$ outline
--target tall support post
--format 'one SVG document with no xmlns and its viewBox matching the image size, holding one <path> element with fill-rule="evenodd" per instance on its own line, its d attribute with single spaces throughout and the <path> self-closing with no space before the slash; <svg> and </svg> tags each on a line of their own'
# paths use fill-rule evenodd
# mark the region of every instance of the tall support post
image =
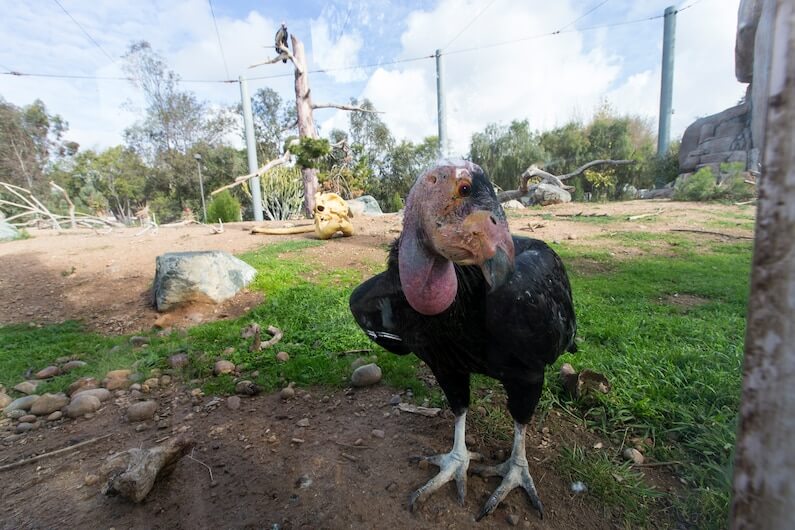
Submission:
<svg viewBox="0 0 795 530">
<path fill-rule="evenodd" d="M 755 243 L 748 310 L 742 395 L 735 455 L 731 530 L 754 529 L 781 530 L 795 528 L 795 485 L 795 452 L 792 447 L 795 436 L 795 281 L 795 148 L 791 127 L 795 120 L 795 7 L 791 0 L 764 0 L 766 6 L 774 5 L 768 90 L 765 95 L 766 105 L 754 111 L 767 113 L 762 171 L 759 183 Z"/>
<path fill-rule="evenodd" d="M 254 173 L 259 169 L 257 160 L 251 103 L 248 91 L 247 81 L 245 77 L 241 75 L 239 79 L 241 95 L 242 109 L 244 121 L 248 165 L 249 173 Z M 249 180 L 252 199 L 252 208 L 255 221 L 263 221 L 261 189 L 259 176 L 255 176 Z"/>
<path fill-rule="evenodd" d="M 675 37 L 676 27 L 676 9 L 673 5 L 664 10 L 664 24 L 661 85 L 657 153 L 657 157 L 664 157 L 668 150 L 670 139 L 670 129 L 672 110 L 672 101 L 674 66 Z"/>
<path fill-rule="evenodd" d="M 446 113 L 443 80 L 443 70 L 441 49 L 437 49 L 435 52 L 437 81 L 437 121 L 438 127 L 439 155 L 441 159 L 448 155 L 448 145 L 447 132 Z"/>
</svg>

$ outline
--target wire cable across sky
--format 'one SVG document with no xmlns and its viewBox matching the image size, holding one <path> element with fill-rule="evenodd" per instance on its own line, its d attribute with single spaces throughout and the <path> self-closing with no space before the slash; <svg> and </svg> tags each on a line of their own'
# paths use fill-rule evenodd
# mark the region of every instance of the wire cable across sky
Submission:
<svg viewBox="0 0 795 530">
<path fill-rule="evenodd" d="M 116 61 L 88 32 L 66 9 L 60 2 L 59 0 L 53 0 L 84 34 L 112 63 Z"/>
</svg>

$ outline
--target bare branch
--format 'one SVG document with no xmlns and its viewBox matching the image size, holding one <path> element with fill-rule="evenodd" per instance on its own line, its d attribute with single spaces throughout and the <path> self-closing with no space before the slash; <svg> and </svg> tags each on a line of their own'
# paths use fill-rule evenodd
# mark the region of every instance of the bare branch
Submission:
<svg viewBox="0 0 795 530">
<path fill-rule="evenodd" d="M 75 208 L 74 203 L 72 202 L 67 193 L 63 188 L 58 185 L 53 181 L 50 181 L 50 185 L 56 190 L 62 193 L 69 206 L 69 214 L 71 222 L 71 227 L 76 229 Z"/>
<path fill-rule="evenodd" d="M 290 151 L 288 150 L 280 157 L 270 161 L 257 170 L 257 172 L 237 177 L 233 182 L 215 190 L 210 193 L 211 196 L 220 193 L 220 192 L 237 186 L 256 176 L 261 176 L 274 167 L 287 163 L 290 158 Z"/>
<path fill-rule="evenodd" d="M 357 106 L 346 105 L 342 104 L 326 103 L 322 103 L 318 104 L 314 103 L 311 106 L 313 110 L 324 108 L 336 108 L 341 110 L 350 111 L 360 112 L 377 113 L 383 113 L 383 111 L 379 111 L 372 109 L 367 109 Z"/>
<path fill-rule="evenodd" d="M 580 174 L 591 167 L 598 165 L 606 164 L 611 165 L 630 165 L 637 162 L 633 160 L 614 160 L 606 159 L 604 160 L 596 160 L 589 162 L 578 168 L 574 171 L 558 177 L 561 180 L 565 180 Z"/>
<path fill-rule="evenodd" d="M 292 62 L 295 68 L 299 74 L 303 74 L 303 70 L 298 64 L 295 58 L 286 46 L 280 46 L 277 50 L 280 54 L 276 57 L 260 63 L 256 63 L 249 66 L 248 68 L 251 69 L 259 66 L 273 64 L 283 60 L 288 59 Z"/>
</svg>

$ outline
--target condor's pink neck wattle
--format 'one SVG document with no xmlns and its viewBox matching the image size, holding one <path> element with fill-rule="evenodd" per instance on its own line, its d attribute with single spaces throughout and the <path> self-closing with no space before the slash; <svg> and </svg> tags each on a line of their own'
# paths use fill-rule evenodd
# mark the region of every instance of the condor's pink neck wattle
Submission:
<svg viewBox="0 0 795 530">
<path fill-rule="evenodd" d="M 453 264 L 445 258 L 431 253 L 420 243 L 414 226 L 404 226 L 399 248 L 399 274 L 402 288 L 408 302 L 416 311 L 424 315 L 435 315 L 443 312 L 452 304 L 455 299 L 457 291 L 457 281 Z"/>
</svg>

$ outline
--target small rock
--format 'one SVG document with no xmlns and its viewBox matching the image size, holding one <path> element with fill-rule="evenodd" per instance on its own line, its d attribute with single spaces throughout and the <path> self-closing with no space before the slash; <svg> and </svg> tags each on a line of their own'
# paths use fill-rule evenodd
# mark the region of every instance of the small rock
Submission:
<svg viewBox="0 0 795 530">
<path fill-rule="evenodd" d="M 256 379 L 260 374 L 259 370 L 254 370 L 250 375 L 251 378 Z"/>
<path fill-rule="evenodd" d="M 171 384 L 172 380 L 172 379 L 170 375 L 164 375 L 160 377 L 160 385 L 163 386 L 167 386 Z"/>
<path fill-rule="evenodd" d="M 127 410 L 127 418 L 129 422 L 134 422 L 151 420 L 157 410 L 158 406 L 157 401 L 144 401 L 131 404 Z"/>
<path fill-rule="evenodd" d="M 65 363 L 61 366 L 61 371 L 64 373 L 70 372 L 72 370 L 86 366 L 87 364 L 86 362 L 79 360 L 72 360 Z"/>
<path fill-rule="evenodd" d="M 626 460 L 631 461 L 636 464 L 642 464 L 644 461 L 644 457 L 638 450 L 634 448 L 628 447 L 622 452 L 623 456 Z"/>
<path fill-rule="evenodd" d="M 5 413 L 5 414 L 8 418 L 15 419 L 19 419 L 28 415 L 27 411 L 26 411 L 22 409 L 15 409 L 10 411 Z"/>
<path fill-rule="evenodd" d="M 142 386 L 146 386 L 147 387 L 151 390 L 151 389 L 155 389 L 159 387 L 159 379 L 157 378 L 151 378 L 146 380 L 145 380 Z"/>
<path fill-rule="evenodd" d="M 573 493 L 583 493 L 587 492 L 587 487 L 584 482 L 579 481 L 578 481 L 571 483 L 570 488 Z"/>
<path fill-rule="evenodd" d="M 67 390 L 67 394 L 71 396 L 80 391 L 83 390 L 99 388 L 99 381 L 92 377 L 82 377 L 71 384 Z"/>
<path fill-rule="evenodd" d="M 313 482 L 312 478 L 307 475 L 302 475 L 296 482 L 296 487 L 300 488 L 298 489 L 303 489 L 307 488 L 311 486 Z"/>
<path fill-rule="evenodd" d="M 576 240 L 577 238 L 576 234 L 572 233 L 570 235 L 569 233 L 566 237 L 567 240 Z"/>
<path fill-rule="evenodd" d="M 223 350 L 223 354 L 225 355 L 229 355 L 233 354 L 236 351 L 234 347 L 228 347 Z"/>
<path fill-rule="evenodd" d="M 598 442 L 593 445 L 594 450 L 595 449 L 602 449 L 604 445 L 603 444 L 602 442 Z"/>
<path fill-rule="evenodd" d="M 150 370 L 148 379 L 149 378 L 159 378 L 162 374 L 161 370 L 158 368 L 154 368 Z"/>
<path fill-rule="evenodd" d="M 286 400 L 292 399 L 295 395 L 295 391 L 291 382 L 289 385 L 281 390 L 280 395 L 281 399 Z"/>
<path fill-rule="evenodd" d="M 73 400 L 77 395 L 88 395 L 96 397 L 100 402 L 104 402 L 110 399 L 113 396 L 109 390 L 102 388 L 93 388 L 89 389 L 83 390 L 72 396 Z"/>
<path fill-rule="evenodd" d="M 133 373 L 128 369 L 123 369 L 121 370 L 114 370 L 107 373 L 103 383 L 104 387 L 111 391 L 126 388 L 133 382 L 129 380 L 129 376 Z"/>
<path fill-rule="evenodd" d="M 149 338 L 144 336 L 132 336 L 129 340 L 130 344 L 134 347 L 140 347 L 149 344 Z"/>
<path fill-rule="evenodd" d="M 12 402 L 13 402 L 13 398 L 12 398 L 3 392 L 0 392 L 0 409 L 4 408 Z"/>
<path fill-rule="evenodd" d="M 19 423 L 18 423 L 15 430 L 17 434 L 21 434 L 32 430 L 36 427 L 33 423 L 27 422 L 21 422 Z"/>
<path fill-rule="evenodd" d="M 514 514 L 509 514 L 506 519 L 510 526 L 517 526 L 519 523 L 520 519 L 518 515 Z"/>
<path fill-rule="evenodd" d="M 226 374 L 234 372 L 235 368 L 235 364 L 227 360 L 220 360 L 215 363 L 213 372 L 216 375 Z"/>
<path fill-rule="evenodd" d="M 356 446 L 360 446 L 364 444 L 364 440 L 362 438 L 358 438 L 354 441 L 353 445 Z"/>
<path fill-rule="evenodd" d="M 354 371 L 360 367 L 365 365 L 369 363 L 369 359 L 363 357 L 359 357 L 353 361 L 350 366 L 351 370 Z"/>
<path fill-rule="evenodd" d="M 140 392 L 142 388 L 142 385 L 138 383 L 135 383 L 131 385 L 129 389 L 131 393 L 136 391 Z"/>
<path fill-rule="evenodd" d="M 307 418 L 303 418 L 297 422 L 296 425 L 300 427 L 309 427 L 310 425 L 310 420 Z"/>
<path fill-rule="evenodd" d="M 200 388 L 193 388 L 190 393 L 192 397 L 196 398 L 200 398 L 204 396 L 204 391 Z"/>
<path fill-rule="evenodd" d="M 96 411 L 102 406 L 99 398 L 85 391 L 80 393 L 73 397 L 70 403 L 65 410 L 67 416 L 71 418 L 77 418 Z"/>
<path fill-rule="evenodd" d="M 57 366 L 51 365 L 41 370 L 34 375 L 38 379 L 48 379 L 56 376 L 60 374 L 60 370 Z"/>
<path fill-rule="evenodd" d="M 157 424 L 157 428 L 161 430 L 170 428 L 170 421 L 167 419 L 162 419 L 164 420 L 160 420 Z"/>
<path fill-rule="evenodd" d="M 256 395 L 261 392 L 261 388 L 250 380 L 242 380 L 236 383 L 235 389 L 235 393 L 241 395 Z"/>
<path fill-rule="evenodd" d="M 398 487 L 397 483 L 393 481 L 384 489 L 389 492 L 394 492 Z"/>
<path fill-rule="evenodd" d="M 61 409 L 69 403 L 69 398 L 64 394 L 55 394 L 45 393 L 33 404 L 30 410 L 32 414 L 39 416 L 48 415 L 56 411 Z"/>
<path fill-rule="evenodd" d="M 98 483 L 100 479 L 101 478 L 97 475 L 93 474 L 87 474 L 84 478 L 84 484 L 87 486 L 92 486 Z"/>
<path fill-rule="evenodd" d="M 57 365 L 61 365 L 66 363 L 69 362 L 74 359 L 73 357 L 69 356 L 61 356 L 57 358 L 56 357 L 55 364 Z"/>
<path fill-rule="evenodd" d="M 25 381 L 20 383 L 13 387 L 16 391 L 29 395 L 34 394 L 37 387 L 40 383 L 40 381 Z"/>
<path fill-rule="evenodd" d="M 63 414 L 60 410 L 52 413 L 47 417 L 47 421 L 56 421 L 62 418 Z"/>
<path fill-rule="evenodd" d="M 137 432 L 141 432 L 147 429 L 149 427 L 148 426 L 145 422 L 143 423 L 138 423 L 140 424 L 136 425 L 135 430 Z"/>
<path fill-rule="evenodd" d="M 30 395 L 28 396 L 22 397 L 15 400 L 8 404 L 4 409 L 4 413 L 8 416 L 10 411 L 17 410 L 21 410 L 25 411 L 29 410 L 35 402 L 39 399 L 39 395 Z"/>
<path fill-rule="evenodd" d="M 19 422 L 22 423 L 34 423 L 37 421 L 37 417 L 35 415 L 31 414 L 26 414 L 26 415 L 19 418 Z"/>
<path fill-rule="evenodd" d="M 361 366 L 354 371 L 351 377 L 351 384 L 356 387 L 361 387 L 373 385 L 379 382 L 382 377 L 382 373 L 380 367 L 374 363 Z"/>
<path fill-rule="evenodd" d="M 235 395 L 236 396 L 231 396 L 227 398 L 226 402 L 226 406 L 231 410 L 238 410 L 240 407 L 241 401 L 240 397 Z"/>
<path fill-rule="evenodd" d="M 388 403 L 389 405 L 394 406 L 399 405 L 401 402 L 401 396 L 398 394 L 393 394 Z"/>
<path fill-rule="evenodd" d="M 289 361 L 290 357 L 288 353 L 283 351 L 281 351 L 276 354 L 276 360 L 280 362 L 285 362 Z"/>
<path fill-rule="evenodd" d="M 376 438 L 382 439 L 385 437 L 385 433 L 383 430 L 379 429 L 374 429 L 371 431 L 371 435 Z"/>
<path fill-rule="evenodd" d="M 177 369 L 186 367 L 189 363 L 189 359 L 187 353 L 180 353 L 172 355 L 168 358 L 168 363 L 171 368 Z"/>
</svg>

